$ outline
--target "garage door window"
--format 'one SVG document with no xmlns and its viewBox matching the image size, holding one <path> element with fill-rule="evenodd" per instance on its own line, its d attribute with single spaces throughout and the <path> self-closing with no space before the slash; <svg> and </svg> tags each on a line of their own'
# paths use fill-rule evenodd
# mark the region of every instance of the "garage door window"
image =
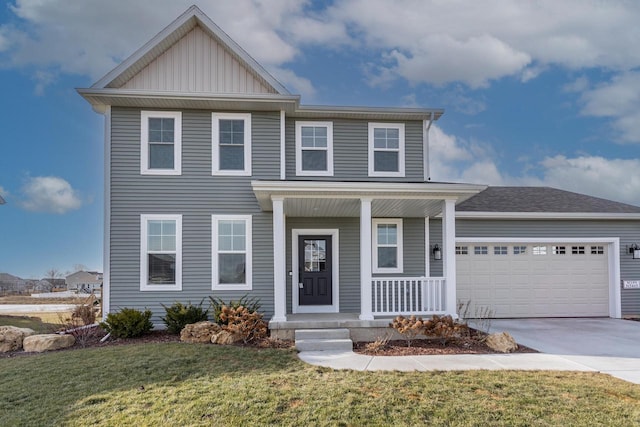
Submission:
<svg viewBox="0 0 640 427">
<path fill-rule="evenodd" d="M 591 246 L 591 254 L 594 255 L 600 255 L 604 254 L 604 247 L 602 246 Z"/>
<path fill-rule="evenodd" d="M 573 246 L 572 249 L 572 254 L 577 255 L 581 254 L 585 254 L 585 247 L 583 246 Z"/>
<path fill-rule="evenodd" d="M 456 246 L 455 251 L 457 256 L 458 255 L 467 255 L 468 253 L 468 247 L 466 246 Z"/>
<path fill-rule="evenodd" d="M 507 255 L 508 253 L 508 251 L 507 246 L 494 246 L 494 255 Z"/>
<path fill-rule="evenodd" d="M 513 254 L 516 255 L 521 255 L 526 254 L 526 250 L 527 246 L 514 246 L 513 249 Z"/>
<path fill-rule="evenodd" d="M 552 254 L 557 255 L 562 255 L 566 254 L 566 247 L 564 246 L 552 246 Z"/>
<path fill-rule="evenodd" d="M 488 247 L 486 246 L 474 246 L 474 254 L 477 255 L 487 255 L 488 253 Z"/>
<path fill-rule="evenodd" d="M 546 255 L 547 253 L 547 247 L 545 246 L 534 246 L 532 250 L 532 254 L 535 255 Z"/>
</svg>

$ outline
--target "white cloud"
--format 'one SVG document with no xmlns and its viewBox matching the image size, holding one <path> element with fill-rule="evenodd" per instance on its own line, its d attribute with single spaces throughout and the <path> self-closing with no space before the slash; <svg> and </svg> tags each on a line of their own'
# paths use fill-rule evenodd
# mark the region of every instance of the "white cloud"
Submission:
<svg viewBox="0 0 640 427">
<path fill-rule="evenodd" d="M 584 115 L 599 117 L 609 117 L 613 119 L 612 126 L 618 132 L 619 138 L 622 142 L 640 142 L 640 72 L 628 72 L 614 77 L 608 82 L 591 89 L 587 89 L 583 94 L 581 99 L 584 105 L 582 111 Z"/>
<path fill-rule="evenodd" d="M 29 178 L 22 188 L 22 200 L 20 204 L 23 208 L 30 211 L 63 214 L 69 211 L 77 209 L 82 205 L 82 201 L 76 192 L 67 181 L 59 177 L 50 176 L 48 177 L 33 177 Z"/>
<path fill-rule="evenodd" d="M 463 141 L 442 131 L 438 126 L 433 126 L 430 135 L 430 153 L 431 177 L 433 181 L 464 182 L 498 185 L 548 186 L 632 204 L 640 206 L 640 174 L 634 172 L 640 170 L 640 159 L 610 159 L 599 156 L 584 155 L 573 157 L 559 155 L 546 157 L 537 163 L 530 164 L 530 159 L 524 158 L 518 161 L 528 162 L 520 169 L 524 172 L 520 175 L 510 175 L 504 172 L 499 159 L 490 148 L 481 144 Z"/>
</svg>

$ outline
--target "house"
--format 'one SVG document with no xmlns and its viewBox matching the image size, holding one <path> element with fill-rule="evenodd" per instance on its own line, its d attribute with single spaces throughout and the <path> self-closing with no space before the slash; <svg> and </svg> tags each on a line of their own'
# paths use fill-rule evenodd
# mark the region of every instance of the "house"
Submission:
<svg viewBox="0 0 640 427">
<path fill-rule="evenodd" d="M 81 292 L 91 293 L 99 290 L 102 285 L 102 273 L 91 271 L 77 271 L 65 277 L 66 289 Z"/>
<path fill-rule="evenodd" d="M 640 263 L 629 251 L 640 239 L 640 208 L 550 188 L 504 187 L 430 181 L 429 172 L 429 127 L 444 114 L 441 109 L 305 106 L 194 5 L 92 87 L 77 90 L 105 119 L 105 205 L 104 314 L 126 307 L 150 308 L 158 325 L 165 305 L 177 301 L 198 301 L 212 294 L 226 300 L 248 295 L 258 298 L 273 330 L 284 330 L 304 318 L 361 325 L 388 325 L 388 317 L 400 314 L 456 314 L 458 300 L 493 308 L 495 317 L 598 316 L 622 317 L 640 314 L 640 290 L 632 289 L 640 278 Z"/>
<path fill-rule="evenodd" d="M 16 276 L 6 273 L 0 273 L 0 295 L 21 294 L 26 292 L 27 286 L 27 281 Z"/>
</svg>

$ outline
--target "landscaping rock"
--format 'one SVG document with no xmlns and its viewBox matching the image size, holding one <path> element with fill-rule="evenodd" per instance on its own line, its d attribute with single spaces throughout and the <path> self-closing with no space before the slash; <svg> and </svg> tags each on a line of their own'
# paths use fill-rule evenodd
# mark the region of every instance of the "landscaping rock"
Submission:
<svg viewBox="0 0 640 427">
<path fill-rule="evenodd" d="M 24 338 L 31 335 L 35 333 L 32 329 L 26 328 L 22 328 L 11 326 L 0 326 L 0 353 L 4 353 L 12 351 L 16 351 L 22 349 L 23 343 Z"/>
<path fill-rule="evenodd" d="M 506 332 L 499 333 L 495 333 L 490 335 L 486 338 L 486 343 L 488 347 L 495 351 L 505 353 L 509 353 L 515 351 L 518 347 L 516 342 L 511 335 Z"/>
<path fill-rule="evenodd" d="M 214 344 L 227 345 L 235 343 L 240 341 L 243 339 L 238 335 L 232 333 L 228 331 L 222 330 L 212 336 L 211 341 Z"/>
<path fill-rule="evenodd" d="M 41 352 L 66 348 L 73 346 L 75 344 L 75 340 L 74 336 L 70 335 L 47 334 L 35 335 L 26 337 L 23 342 L 24 352 Z"/>
<path fill-rule="evenodd" d="M 212 336 L 216 333 L 220 331 L 220 326 L 209 321 L 203 321 L 192 324 L 185 325 L 180 334 L 180 339 L 182 342 L 193 343 L 208 343 L 212 341 Z"/>
</svg>

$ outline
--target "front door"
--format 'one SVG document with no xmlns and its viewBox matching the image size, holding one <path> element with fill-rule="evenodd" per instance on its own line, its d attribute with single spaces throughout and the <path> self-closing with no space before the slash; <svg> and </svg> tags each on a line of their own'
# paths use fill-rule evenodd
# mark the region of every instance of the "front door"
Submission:
<svg viewBox="0 0 640 427">
<path fill-rule="evenodd" d="M 332 305 L 332 237 L 325 235 L 301 235 L 298 242 L 299 272 L 299 305 Z"/>
</svg>

